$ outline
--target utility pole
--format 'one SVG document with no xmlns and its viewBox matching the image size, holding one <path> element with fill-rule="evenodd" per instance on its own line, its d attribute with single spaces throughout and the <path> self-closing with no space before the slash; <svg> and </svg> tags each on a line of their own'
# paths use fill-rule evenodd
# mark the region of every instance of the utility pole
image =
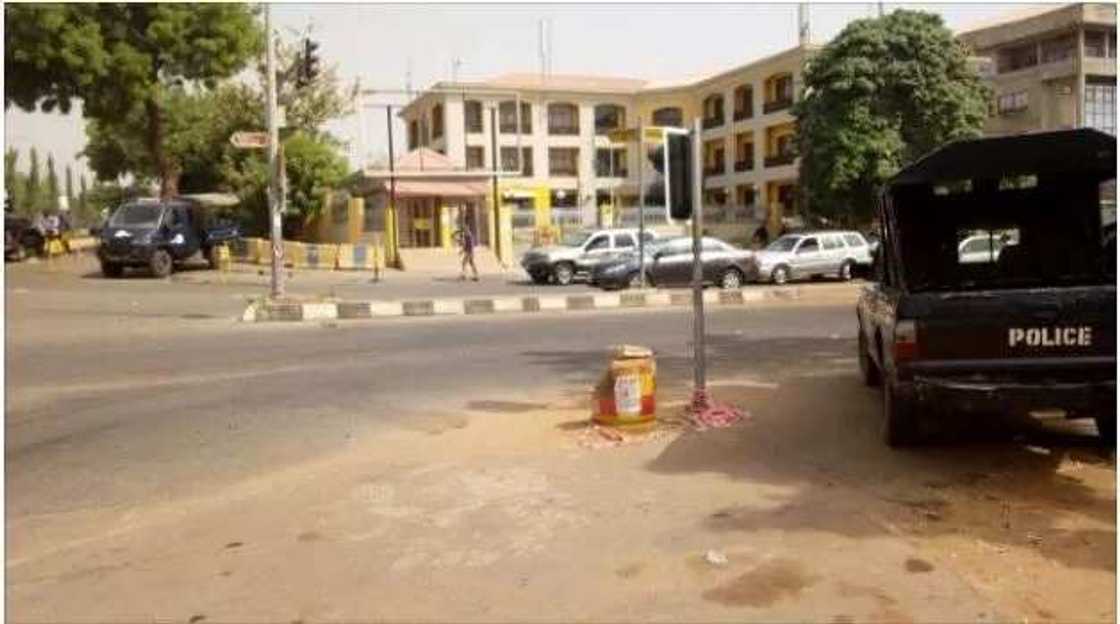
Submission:
<svg viewBox="0 0 1120 624">
<path fill-rule="evenodd" d="M 637 171 L 638 197 L 639 255 L 639 277 L 641 288 L 646 288 L 646 273 L 644 252 L 645 248 L 645 221 L 644 217 L 645 209 L 645 190 L 642 172 L 648 153 L 644 140 L 642 120 L 639 116 L 637 127 L 638 166 Z M 665 175 L 669 175 L 666 170 Z"/>
<path fill-rule="evenodd" d="M 706 358 L 705 327 L 703 305 L 702 240 L 701 242 L 703 217 L 702 190 L 703 180 L 701 163 L 702 153 L 700 142 L 702 131 L 700 118 L 696 118 L 693 125 L 692 138 L 692 193 L 693 203 L 692 226 L 693 269 L 692 282 L 694 319 L 693 317 L 694 379 L 694 393 L 706 391 Z"/>
<path fill-rule="evenodd" d="M 500 265 L 505 269 L 505 264 L 502 258 L 500 205 L 501 201 L 499 195 L 498 178 L 497 174 L 498 170 L 497 117 L 497 106 L 493 106 L 491 110 L 491 154 L 492 168 L 494 172 L 492 179 L 493 207 L 494 239 L 491 243 Z"/>
<path fill-rule="evenodd" d="M 282 242 L 281 215 L 279 208 L 281 191 L 279 187 L 280 175 L 279 142 L 275 63 L 275 41 L 271 21 L 271 4 L 265 3 L 267 83 L 267 118 L 269 138 L 268 149 L 269 171 L 269 208 L 270 236 L 272 252 L 271 267 L 271 287 L 270 296 L 275 299 L 284 296 L 284 288 L 282 270 L 283 249 Z"/>
</svg>

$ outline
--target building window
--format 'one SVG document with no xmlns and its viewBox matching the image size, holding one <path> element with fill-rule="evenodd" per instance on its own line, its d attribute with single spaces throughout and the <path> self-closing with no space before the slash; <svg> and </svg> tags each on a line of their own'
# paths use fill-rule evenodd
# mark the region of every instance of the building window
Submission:
<svg viewBox="0 0 1120 624">
<path fill-rule="evenodd" d="M 998 72 L 1003 73 L 1015 71 L 1026 68 L 1038 65 L 1038 50 L 1036 44 L 1032 43 L 1002 50 L 999 54 L 998 67 Z"/>
<path fill-rule="evenodd" d="M 1072 34 L 1059 37 L 1042 42 L 1042 63 L 1052 63 L 1061 61 L 1072 58 L 1076 51 L 1076 37 Z"/>
<path fill-rule="evenodd" d="M 734 92 L 734 120 L 737 121 L 753 117 L 753 87 L 749 85 L 743 85 L 736 88 Z"/>
<path fill-rule="evenodd" d="M 553 103 L 548 105 L 548 126 L 550 135 L 579 135 L 579 122 L 578 107 L 570 103 Z"/>
<path fill-rule="evenodd" d="M 533 153 L 531 147 L 522 147 L 522 175 L 526 177 L 531 177 L 534 175 L 533 160 Z"/>
<path fill-rule="evenodd" d="M 736 145 L 735 156 L 735 171 L 739 172 L 746 171 L 753 169 L 754 155 L 753 133 L 749 132 L 744 132 L 736 135 L 735 140 Z"/>
<path fill-rule="evenodd" d="M 519 162 L 518 157 L 518 148 L 514 147 L 500 147 L 501 169 L 504 172 L 519 172 L 521 176 L 530 177 L 533 175 L 532 159 L 532 148 L 527 147 L 521 148 L 521 158 Z"/>
<path fill-rule="evenodd" d="M 517 102 L 513 101 L 507 101 L 499 103 L 499 132 L 506 134 L 516 134 L 518 125 L 518 112 Z M 531 109 L 531 105 L 526 102 L 520 102 L 520 112 L 521 134 L 532 134 Z"/>
<path fill-rule="evenodd" d="M 595 133 L 598 135 L 604 135 L 614 130 L 622 130 L 625 126 L 625 111 L 624 107 L 613 104 L 604 104 L 595 106 L 594 110 L 595 126 Z"/>
<path fill-rule="evenodd" d="M 1028 94 L 1025 90 L 1015 93 L 1000 95 L 997 100 L 997 113 L 1000 115 L 1007 115 L 1024 111 L 1029 107 Z"/>
<path fill-rule="evenodd" d="M 472 100 L 464 102 L 464 119 L 465 131 L 468 133 L 480 133 L 483 131 L 482 110 L 482 102 Z"/>
<path fill-rule="evenodd" d="M 792 74 L 786 73 L 770 77 L 766 82 L 766 89 L 763 113 L 767 114 L 779 111 L 790 107 L 793 103 L 793 79 Z"/>
<path fill-rule="evenodd" d="M 574 208 L 578 206 L 576 189 L 552 189 L 550 192 L 550 203 L 552 208 Z"/>
<path fill-rule="evenodd" d="M 606 189 L 598 189 L 596 192 L 596 206 L 601 207 L 613 204 L 612 200 L 611 191 Z"/>
<path fill-rule="evenodd" d="M 1084 43 L 1085 55 L 1089 57 L 1100 58 L 1104 58 L 1107 56 L 1106 45 L 1106 35 L 1105 31 L 1087 30 L 1084 33 Z"/>
<path fill-rule="evenodd" d="M 704 113 L 703 124 L 703 129 L 715 128 L 724 124 L 724 98 L 722 94 L 713 94 L 704 99 L 703 106 Z"/>
<path fill-rule="evenodd" d="M 652 120 L 654 126 L 684 128 L 683 111 L 680 107 L 664 107 L 658 109 L 653 112 Z"/>
<path fill-rule="evenodd" d="M 796 158 L 794 141 L 795 133 L 792 124 L 785 124 L 767 129 L 767 150 L 764 162 L 766 167 L 780 166 L 792 164 Z"/>
<path fill-rule="evenodd" d="M 1085 89 L 1085 125 L 1116 136 L 1116 101 L 1115 96 L 1116 86 L 1114 81 L 1101 80 L 1094 77 L 1088 77 Z"/>
<path fill-rule="evenodd" d="M 432 138 L 437 139 L 443 137 L 443 128 L 444 124 L 443 113 L 443 106 L 440 104 L 436 104 L 432 110 Z"/>
<path fill-rule="evenodd" d="M 466 166 L 468 170 L 485 169 L 484 152 L 484 148 L 480 146 L 470 146 L 466 148 Z"/>
<path fill-rule="evenodd" d="M 625 148 L 600 148 L 596 150 L 596 176 L 602 178 L 614 177 L 615 178 L 626 178 L 628 174 L 627 169 L 627 153 Z"/>
<path fill-rule="evenodd" d="M 716 139 L 704 142 L 704 176 L 710 176 L 723 175 L 725 172 L 725 148 L 723 139 Z"/>
<path fill-rule="evenodd" d="M 419 123 L 416 119 L 409 122 L 408 129 L 408 146 L 409 150 L 416 149 L 419 145 Z"/>
<path fill-rule="evenodd" d="M 713 188 L 704 190 L 703 199 L 705 205 L 722 206 L 726 205 L 727 199 L 727 193 L 725 188 Z"/>
<path fill-rule="evenodd" d="M 749 184 L 742 185 L 737 185 L 735 191 L 735 204 L 741 207 L 752 206 L 755 202 L 755 189 L 753 185 Z"/>
<path fill-rule="evenodd" d="M 579 148 L 549 148 L 549 172 L 551 176 L 578 176 L 578 166 Z"/>
</svg>

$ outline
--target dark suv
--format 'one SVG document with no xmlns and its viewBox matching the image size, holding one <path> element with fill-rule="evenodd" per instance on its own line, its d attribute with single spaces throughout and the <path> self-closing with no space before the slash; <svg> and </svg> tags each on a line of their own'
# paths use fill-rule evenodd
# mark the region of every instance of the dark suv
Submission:
<svg viewBox="0 0 1120 624">
<path fill-rule="evenodd" d="M 1083 129 L 954 142 L 903 170 L 890 181 L 879 205 L 882 243 L 872 268 L 874 283 L 865 288 L 858 303 L 859 361 L 867 385 L 882 385 L 885 441 L 893 446 L 918 442 L 928 433 L 942 409 L 985 414 L 1061 409 L 1068 418 L 1093 417 L 1104 440 L 1116 441 L 1116 248 L 1104 222 L 1105 208 L 1115 197 L 1115 137 L 1093 130 Z M 966 251 L 960 243 L 966 240 L 991 242 Z"/>
<path fill-rule="evenodd" d="M 157 201 L 152 199 L 128 202 L 117 208 L 102 229 L 98 254 L 103 274 L 108 277 L 120 277 L 126 267 L 148 268 L 156 277 L 165 277 L 173 271 L 175 264 L 183 262 L 200 253 L 213 267 L 216 263 L 214 249 L 219 245 L 237 238 L 239 234 L 235 224 L 213 219 L 211 212 L 196 203 L 184 200 Z"/>
</svg>

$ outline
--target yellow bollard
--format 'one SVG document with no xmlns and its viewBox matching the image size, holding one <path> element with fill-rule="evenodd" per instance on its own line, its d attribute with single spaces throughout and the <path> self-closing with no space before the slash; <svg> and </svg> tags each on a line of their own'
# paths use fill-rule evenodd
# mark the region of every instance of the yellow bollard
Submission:
<svg viewBox="0 0 1120 624">
<path fill-rule="evenodd" d="M 614 347 L 611 361 L 596 387 L 593 396 L 593 420 L 598 424 L 629 429 L 644 429 L 652 427 L 655 421 L 656 366 L 652 351 L 648 348 L 629 345 Z"/>
</svg>

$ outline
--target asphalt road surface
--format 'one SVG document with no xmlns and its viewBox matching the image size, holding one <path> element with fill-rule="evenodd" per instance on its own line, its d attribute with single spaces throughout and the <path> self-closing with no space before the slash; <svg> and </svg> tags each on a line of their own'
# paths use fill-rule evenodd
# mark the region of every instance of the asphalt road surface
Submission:
<svg viewBox="0 0 1120 624">
<path fill-rule="evenodd" d="M 852 304 L 789 302 L 709 311 L 709 384 L 714 394 L 751 412 L 750 425 L 608 451 L 580 451 L 565 442 L 587 417 L 588 391 L 603 369 L 609 344 L 647 345 L 657 352 L 659 402 L 684 401 L 691 386 L 691 325 L 687 309 L 253 325 L 235 322 L 246 295 L 233 285 L 134 279 L 103 281 L 71 267 L 25 266 L 6 271 L 6 463 L 9 613 L 24 621 L 192 619 L 196 621 L 533 620 L 880 621 L 1010 620 L 1109 621 L 1115 620 L 1115 463 L 1098 449 L 1091 423 L 964 423 L 959 439 L 909 452 L 889 451 L 878 441 L 879 393 L 859 384 Z M 702 558 L 714 543 L 731 559 L 724 570 Z"/>
</svg>

